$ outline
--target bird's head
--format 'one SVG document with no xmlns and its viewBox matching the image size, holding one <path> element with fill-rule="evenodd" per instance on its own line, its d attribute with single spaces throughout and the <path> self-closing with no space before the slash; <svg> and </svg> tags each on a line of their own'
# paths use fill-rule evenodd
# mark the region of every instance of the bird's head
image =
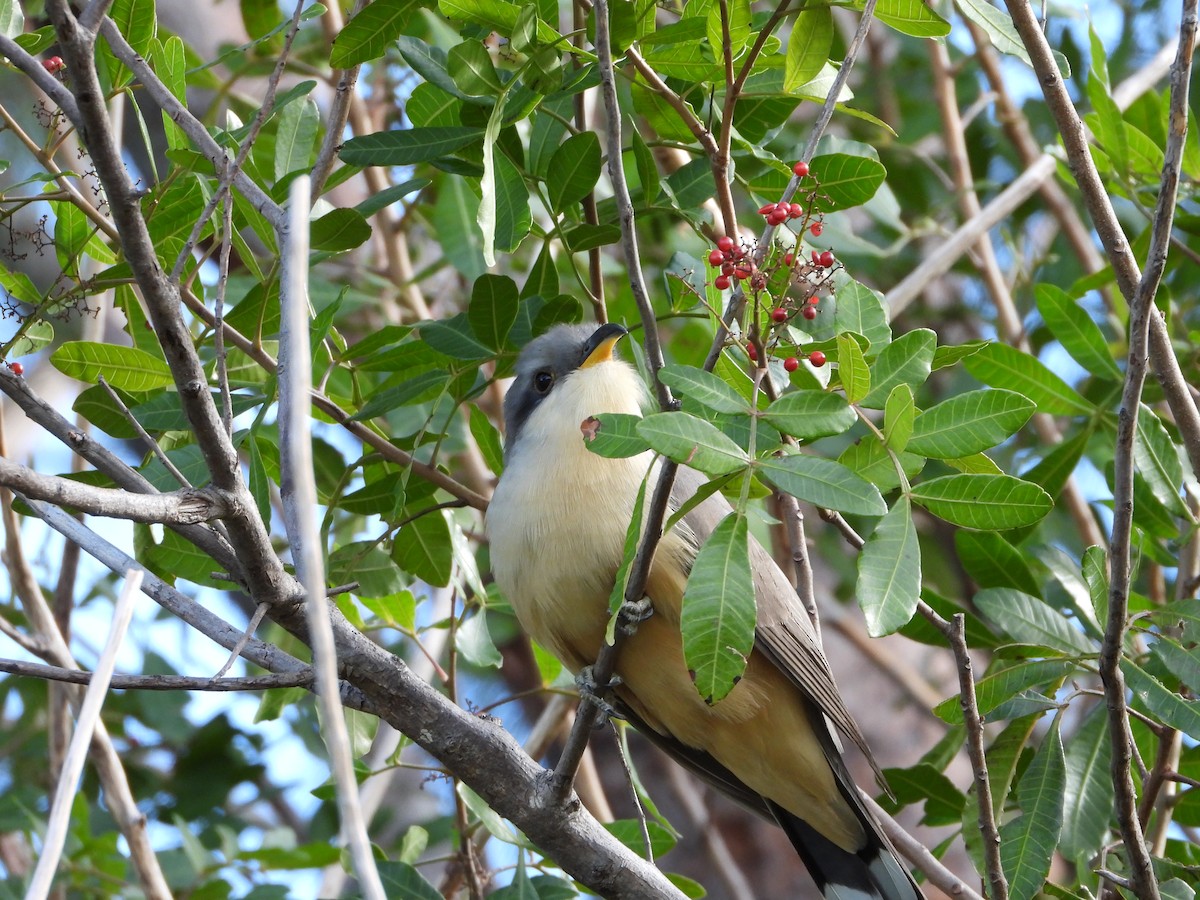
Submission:
<svg viewBox="0 0 1200 900">
<path fill-rule="evenodd" d="M 613 362 L 613 351 L 618 341 L 629 332 L 619 324 L 609 323 L 597 327 L 589 325 L 560 325 L 533 340 L 521 352 L 515 365 L 515 379 L 508 392 L 504 405 L 507 432 L 506 457 L 510 457 L 528 428 L 543 426 L 551 415 L 561 415 L 571 420 L 564 423 L 567 427 L 579 428 L 578 394 L 587 373 L 600 375 L 600 365 Z M 597 381 L 615 395 L 610 398 L 591 396 L 584 402 L 601 405 L 582 414 L 618 411 L 636 411 L 644 393 L 631 368 L 621 362 L 609 378 L 602 378 Z"/>
</svg>

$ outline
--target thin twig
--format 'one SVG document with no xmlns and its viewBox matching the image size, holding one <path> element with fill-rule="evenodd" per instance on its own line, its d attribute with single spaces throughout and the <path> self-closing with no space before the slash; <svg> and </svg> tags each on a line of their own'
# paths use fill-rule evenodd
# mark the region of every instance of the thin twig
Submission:
<svg viewBox="0 0 1200 900">
<path fill-rule="evenodd" d="M 211 692 L 258 691 L 291 687 L 311 687 L 314 677 L 312 671 L 307 668 L 289 672 L 240 677 L 153 675 L 131 675 L 113 674 L 108 687 L 117 690 L 178 691 L 207 691 Z M 91 683 L 96 673 L 78 669 L 0 658 L 0 671 L 11 675 L 72 684 L 86 685 Z"/>
<path fill-rule="evenodd" d="M 351 105 L 361 66 L 357 65 L 330 73 L 337 76 L 337 86 L 326 116 L 325 134 L 310 174 L 311 181 L 310 204 L 314 204 L 323 192 L 326 183 L 336 161 L 338 149 L 342 143 Z M 341 7 L 337 4 L 328 4 L 322 19 L 330 41 L 339 34 L 344 26 Z M 353 19 L 366 5 L 366 0 L 357 0 L 350 14 Z"/>
<path fill-rule="evenodd" d="M 140 569 L 131 569 L 126 573 L 123 587 L 115 604 L 108 638 L 78 712 L 75 731 L 70 742 L 58 780 L 43 840 L 42 853 L 26 893 L 26 900 L 38 900 L 48 895 L 65 844 L 71 810 L 77 791 L 77 787 L 116 663 L 116 657 L 132 617 L 135 600 L 139 592 L 142 573 Z"/>
<path fill-rule="evenodd" d="M 242 636 L 231 650 L 229 656 L 213 678 L 218 679 L 225 675 L 231 668 L 253 636 L 269 608 L 266 603 L 260 603 L 256 608 Z"/>
<path fill-rule="evenodd" d="M 967 736 L 967 748 L 975 780 L 976 796 L 979 811 L 978 818 L 981 835 L 990 900 L 1005 900 L 1008 896 L 1008 885 L 1002 866 L 1000 852 L 1000 836 L 996 821 L 989 775 L 986 762 L 982 719 L 979 712 L 972 672 L 973 666 L 965 639 L 965 619 L 963 613 L 956 613 L 943 633 L 949 641 L 955 656 L 959 678 L 960 700 Z"/>
<path fill-rule="evenodd" d="M 184 474 L 180 471 L 161 448 L 159 444 L 144 428 L 116 391 L 102 375 L 98 375 L 98 382 L 108 395 L 128 422 L 134 429 L 147 447 L 177 482 L 185 488 L 192 488 L 191 484 Z"/>
</svg>

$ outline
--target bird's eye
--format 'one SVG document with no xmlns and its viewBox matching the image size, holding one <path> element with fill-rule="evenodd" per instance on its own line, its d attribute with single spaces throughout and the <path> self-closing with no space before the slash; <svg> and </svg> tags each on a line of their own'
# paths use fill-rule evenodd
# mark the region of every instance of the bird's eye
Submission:
<svg viewBox="0 0 1200 900">
<path fill-rule="evenodd" d="M 546 370 L 536 372 L 533 379 L 534 389 L 540 394 L 546 394 L 550 389 L 554 382 L 554 378 L 551 372 Z"/>
</svg>

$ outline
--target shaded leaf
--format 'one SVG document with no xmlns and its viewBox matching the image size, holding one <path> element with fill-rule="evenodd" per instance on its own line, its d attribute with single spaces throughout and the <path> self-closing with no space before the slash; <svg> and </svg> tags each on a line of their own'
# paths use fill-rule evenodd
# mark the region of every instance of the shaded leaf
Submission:
<svg viewBox="0 0 1200 900">
<path fill-rule="evenodd" d="M 875 637 L 892 633 L 909 621 L 915 612 L 920 595 L 921 579 L 921 555 L 908 497 L 901 496 L 876 526 L 859 555 L 858 566 L 857 597 L 865 616 L 869 635 Z"/>
</svg>

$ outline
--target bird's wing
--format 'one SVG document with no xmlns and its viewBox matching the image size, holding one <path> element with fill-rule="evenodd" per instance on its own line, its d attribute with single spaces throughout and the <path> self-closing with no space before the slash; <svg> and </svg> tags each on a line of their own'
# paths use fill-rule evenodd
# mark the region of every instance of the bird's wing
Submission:
<svg viewBox="0 0 1200 900">
<path fill-rule="evenodd" d="M 755 584 L 757 607 L 756 647 L 802 691 L 837 729 L 860 748 L 883 784 L 883 776 L 859 728 L 844 703 L 810 621 L 791 584 L 770 555 L 752 535 L 750 541 L 750 562 Z M 698 546 L 704 542 L 714 529 L 733 509 L 720 493 L 713 493 L 684 516 L 684 522 L 693 532 Z M 672 492 L 673 505 L 679 509 L 707 480 L 704 474 L 681 465 Z"/>
</svg>

